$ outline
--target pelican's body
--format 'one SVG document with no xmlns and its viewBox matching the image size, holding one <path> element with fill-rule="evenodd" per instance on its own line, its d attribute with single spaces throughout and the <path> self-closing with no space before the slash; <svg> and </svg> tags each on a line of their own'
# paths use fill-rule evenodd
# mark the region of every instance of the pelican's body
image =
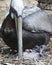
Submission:
<svg viewBox="0 0 52 65">
<path fill-rule="evenodd" d="M 14 50 L 18 50 L 18 45 L 17 41 L 18 41 L 16 33 L 15 23 L 14 19 L 11 18 L 10 13 L 3 22 L 1 29 L 1 35 L 3 36 L 1 36 L 6 44 L 12 49 Z M 35 45 L 39 45 L 46 44 L 48 40 L 48 34 L 46 33 L 33 33 L 24 29 L 23 28 L 22 32 L 23 46 L 23 50 L 27 49 L 31 49 L 34 48 Z"/>
<path fill-rule="evenodd" d="M 49 26 L 52 25 L 51 21 L 49 21 L 49 18 L 46 16 L 47 15 L 47 13 L 46 14 L 44 10 L 41 10 L 40 8 L 38 9 L 38 7 L 36 7 L 34 8 L 34 12 L 29 12 L 30 10 L 27 11 L 27 7 L 26 10 L 23 11 L 27 11 L 26 14 L 25 13 L 23 14 L 23 21 L 22 22 L 23 23 L 23 33 L 22 33 L 22 37 L 23 37 L 23 50 L 25 50 L 25 49 L 30 48 L 30 49 L 33 48 L 35 45 L 47 44 L 47 42 L 49 38 L 49 35 L 51 33 L 52 30 L 52 28 L 50 27 L 51 29 L 49 29 Z M 7 16 L 3 22 L 2 27 L 1 27 L 1 34 L 2 34 L 2 38 L 3 38 L 3 40 L 5 41 L 6 44 L 7 44 L 9 47 L 11 47 L 14 51 L 16 49 L 18 50 L 18 44 L 17 44 L 18 39 L 17 39 L 17 35 L 16 35 L 16 27 L 15 27 L 15 22 L 14 19 L 13 20 L 10 13 Z M 38 26 L 40 24 L 40 28 Z M 44 26 L 44 25 L 48 25 L 48 26 Z M 31 9 L 31 11 L 33 11 L 32 9 Z M 31 31 L 34 30 L 34 32 Z M 27 16 L 26 14 L 28 14 Z M 43 23 L 44 25 L 42 25 Z M 38 29 L 40 29 L 40 31 Z M 42 13 L 44 13 L 42 14 Z M 44 22 L 46 22 L 44 23 Z M 41 27 L 41 26 L 43 26 Z M 49 31 L 49 30 L 51 30 Z M 40 33 L 40 32 L 42 32 Z M 29 7 L 28 7 L 29 8 Z M 31 8 L 32 8 L 32 7 Z M 29 12 L 29 13 L 28 12 Z M 47 27 L 48 27 L 48 28 Z M 45 28 L 45 29 L 44 29 Z M 49 33 L 48 33 L 49 32 Z"/>
</svg>

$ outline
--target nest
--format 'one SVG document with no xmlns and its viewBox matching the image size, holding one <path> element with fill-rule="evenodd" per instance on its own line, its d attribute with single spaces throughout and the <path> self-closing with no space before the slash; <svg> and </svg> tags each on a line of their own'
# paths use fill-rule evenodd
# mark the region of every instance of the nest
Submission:
<svg viewBox="0 0 52 65">
<path fill-rule="evenodd" d="M 41 8 L 48 10 L 52 10 L 52 0 L 40 0 L 37 2 L 39 2 L 38 6 Z"/>
</svg>

